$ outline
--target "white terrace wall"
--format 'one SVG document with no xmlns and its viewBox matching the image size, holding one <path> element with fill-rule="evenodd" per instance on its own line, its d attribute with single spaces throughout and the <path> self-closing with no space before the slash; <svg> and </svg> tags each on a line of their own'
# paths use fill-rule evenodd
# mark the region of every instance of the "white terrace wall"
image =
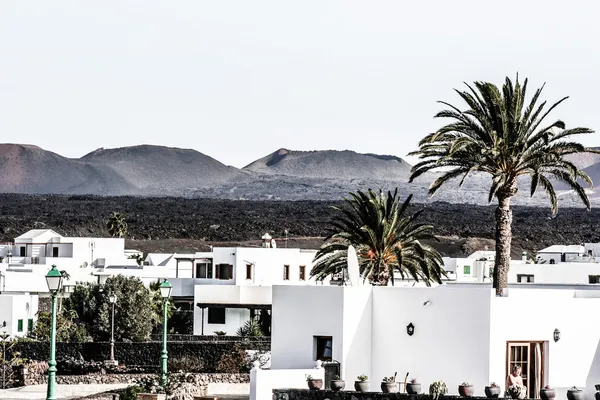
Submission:
<svg viewBox="0 0 600 400">
<path fill-rule="evenodd" d="M 307 389 L 307 381 L 306 379 L 308 375 L 315 379 L 324 379 L 324 369 L 318 365 L 312 369 L 290 369 L 268 370 L 263 370 L 255 366 L 250 373 L 250 400 L 271 400 L 273 397 L 272 389 L 282 389 L 286 388 L 295 389 Z"/>
<path fill-rule="evenodd" d="M 423 384 L 423 389 L 426 393 L 429 383 L 439 380 L 444 380 L 448 386 L 449 393 L 457 393 L 457 386 L 465 381 L 475 385 L 476 395 L 484 395 L 483 389 L 489 382 L 489 312 L 492 293 L 489 286 L 473 286 L 467 290 L 463 287 L 452 285 L 429 288 L 407 288 L 377 287 L 373 288 L 373 303 L 372 372 L 371 383 L 379 383 L 384 376 L 389 376 L 397 372 L 399 379 L 403 381 L 406 372 Z M 407 335 L 407 327 L 411 322 L 415 328 L 413 336 Z"/>
<path fill-rule="evenodd" d="M 517 283 L 518 275 L 523 274 L 534 275 L 534 283 L 567 284 L 589 284 L 589 275 L 600 275 L 600 263 L 583 263 L 579 262 L 573 263 L 568 263 L 548 264 L 529 264 L 511 265 L 508 276 L 508 282 L 513 283 Z"/>
<path fill-rule="evenodd" d="M 547 341 L 549 372 L 546 383 L 557 389 L 557 398 L 566 398 L 566 390 L 574 385 L 580 388 L 586 388 L 586 398 L 593 398 L 594 384 L 600 384 L 600 323 L 598 319 L 598 313 L 600 309 L 600 291 L 594 290 L 578 291 L 571 289 L 553 289 L 541 288 L 516 289 L 510 288 L 508 297 L 492 299 L 490 335 L 490 380 L 504 383 L 507 375 L 505 364 L 507 341 Z M 554 342 L 553 333 L 556 328 L 562 333 L 559 342 Z"/>
</svg>

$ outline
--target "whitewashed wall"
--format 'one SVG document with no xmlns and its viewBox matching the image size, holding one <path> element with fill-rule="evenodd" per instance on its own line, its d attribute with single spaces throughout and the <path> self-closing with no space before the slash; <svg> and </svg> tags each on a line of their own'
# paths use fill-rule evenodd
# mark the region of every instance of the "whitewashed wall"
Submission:
<svg viewBox="0 0 600 400">
<path fill-rule="evenodd" d="M 600 275 L 600 263 L 582 263 L 578 262 L 576 263 L 540 264 L 521 264 L 511 265 L 509 272 L 508 279 L 509 283 L 517 283 L 518 274 L 530 274 L 534 275 L 534 283 L 565 284 L 589 284 L 589 275 Z"/>
<path fill-rule="evenodd" d="M 250 400 L 270 400 L 274 397 L 272 393 L 273 389 L 282 389 L 287 388 L 304 389 L 308 389 L 306 377 L 309 375 L 315 379 L 324 379 L 324 369 L 316 367 L 311 369 L 290 369 L 268 370 L 263 370 L 255 366 L 250 373 Z"/>
<path fill-rule="evenodd" d="M 213 335 L 215 331 L 224 331 L 228 335 L 235 336 L 239 328 L 247 322 L 250 318 L 250 311 L 247 309 L 231 309 L 233 308 L 226 309 L 225 324 L 208 324 L 208 309 L 204 309 L 204 317 L 202 314 L 202 309 L 194 305 L 194 324 L 193 331 L 194 335 L 202 335 L 202 318 L 204 318 L 204 335 Z"/>
</svg>

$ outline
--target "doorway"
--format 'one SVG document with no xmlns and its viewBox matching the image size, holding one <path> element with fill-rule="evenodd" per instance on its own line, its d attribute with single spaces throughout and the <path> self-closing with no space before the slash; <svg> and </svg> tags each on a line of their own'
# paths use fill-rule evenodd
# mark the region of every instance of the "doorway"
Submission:
<svg viewBox="0 0 600 400">
<path fill-rule="evenodd" d="M 526 398 L 535 399 L 540 399 L 540 389 L 546 385 L 545 379 L 547 368 L 547 342 L 543 341 L 508 341 L 506 349 L 506 378 L 513 371 L 514 366 L 520 366 L 522 371 L 521 374 L 523 380 L 523 384 L 527 389 L 527 393 Z"/>
</svg>

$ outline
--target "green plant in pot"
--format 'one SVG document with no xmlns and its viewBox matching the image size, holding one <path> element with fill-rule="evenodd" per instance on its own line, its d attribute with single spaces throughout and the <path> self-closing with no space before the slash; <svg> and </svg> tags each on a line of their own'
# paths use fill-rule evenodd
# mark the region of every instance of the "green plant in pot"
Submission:
<svg viewBox="0 0 600 400">
<path fill-rule="evenodd" d="M 501 389 L 495 382 L 491 382 L 489 386 L 486 386 L 484 390 L 487 398 L 497 398 L 499 397 L 501 393 Z"/>
<path fill-rule="evenodd" d="M 553 389 L 548 385 L 547 384 L 544 388 L 540 389 L 540 396 L 541 400 L 551 400 L 555 398 L 556 394 L 555 389 Z"/>
<path fill-rule="evenodd" d="M 381 389 L 383 393 L 395 393 L 399 391 L 399 387 L 398 382 L 395 381 L 395 376 L 392 376 L 388 377 L 384 377 L 382 382 L 381 383 Z"/>
<path fill-rule="evenodd" d="M 356 380 L 354 384 L 354 387 L 356 391 L 361 392 L 368 392 L 370 386 L 368 380 L 368 376 L 364 375 L 359 375 Z"/>
<path fill-rule="evenodd" d="M 339 375 L 336 375 L 330 382 L 330 389 L 335 392 L 343 390 L 345 387 L 345 381 L 341 379 Z"/>
<path fill-rule="evenodd" d="M 512 385 L 507 388 L 507 392 L 511 399 L 519 399 L 523 397 L 521 396 L 526 394 L 525 389 L 523 386 L 519 385 Z"/>
<path fill-rule="evenodd" d="M 321 390 L 323 386 L 323 380 L 321 379 L 316 379 L 314 378 L 310 375 L 306 375 L 307 385 L 308 383 L 308 388 L 311 390 Z"/>
<path fill-rule="evenodd" d="M 583 400 L 584 398 L 584 392 L 580 389 L 579 389 L 575 386 L 573 386 L 573 387 L 567 390 L 567 399 L 570 400 Z"/>
<path fill-rule="evenodd" d="M 432 398 L 433 400 L 437 400 L 449 392 L 446 384 L 445 383 L 445 382 L 440 380 L 440 381 L 433 382 L 429 387 L 429 394 Z"/>
<path fill-rule="evenodd" d="M 422 389 L 422 384 L 418 383 L 416 379 L 411 379 L 410 381 L 406 383 L 406 392 L 409 394 L 413 395 L 420 394 Z"/>
<path fill-rule="evenodd" d="M 463 382 L 458 388 L 459 395 L 463 397 L 472 397 L 474 393 L 474 387 L 470 384 L 467 382 Z"/>
</svg>

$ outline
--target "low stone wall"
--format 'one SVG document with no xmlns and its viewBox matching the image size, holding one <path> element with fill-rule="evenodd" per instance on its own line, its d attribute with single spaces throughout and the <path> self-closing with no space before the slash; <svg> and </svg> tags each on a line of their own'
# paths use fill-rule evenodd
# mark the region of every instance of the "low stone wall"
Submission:
<svg viewBox="0 0 600 400">
<path fill-rule="evenodd" d="M 148 377 L 157 376 L 154 374 L 91 374 L 87 375 L 57 375 L 56 380 L 58 384 L 68 384 L 72 385 L 83 384 L 133 384 L 138 380 Z M 187 377 L 186 381 L 192 381 L 196 385 L 205 387 L 212 383 L 226 383 L 230 384 L 247 383 L 250 381 L 249 374 L 229 374 L 216 373 L 212 374 L 183 374 Z M 47 375 L 39 376 L 28 376 L 26 380 L 26 385 L 47 384 Z"/>
<path fill-rule="evenodd" d="M 334 392 L 330 390 L 316 390 L 314 391 L 306 389 L 273 389 L 273 400 L 363 400 L 371 400 L 375 399 L 388 400 L 432 400 L 432 397 L 427 394 L 411 395 L 404 393 L 359 392 L 347 391 Z M 440 400 L 465 400 L 465 397 L 453 395 L 440 396 Z M 474 396 L 467 399 L 472 400 L 489 400 L 485 397 L 480 397 Z M 497 400 L 503 400 L 502 398 Z"/>
</svg>

